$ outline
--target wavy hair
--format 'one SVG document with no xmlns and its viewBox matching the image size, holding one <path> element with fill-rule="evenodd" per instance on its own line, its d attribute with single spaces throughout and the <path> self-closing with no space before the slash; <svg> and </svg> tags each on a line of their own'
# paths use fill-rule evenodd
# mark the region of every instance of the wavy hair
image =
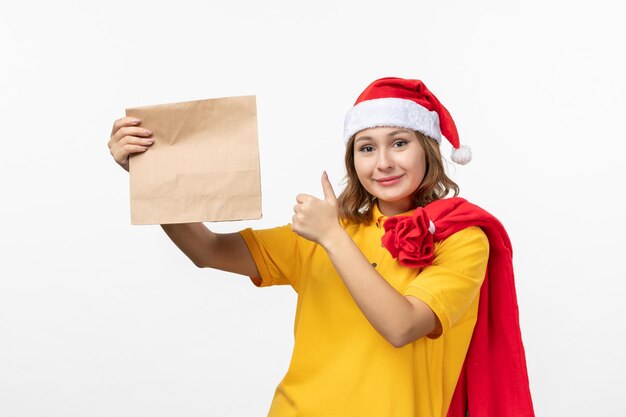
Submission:
<svg viewBox="0 0 626 417">
<path fill-rule="evenodd" d="M 426 169 L 424 178 L 419 186 L 415 191 L 413 196 L 414 208 L 424 206 L 433 201 L 445 198 L 452 190 L 457 197 L 459 190 L 458 185 L 448 177 L 445 171 L 439 145 L 435 140 L 421 133 L 416 131 L 416 135 L 425 152 Z M 349 223 L 370 224 L 372 220 L 372 209 L 376 198 L 366 191 L 360 182 L 357 175 L 354 162 L 354 147 L 355 135 L 350 138 L 346 147 L 345 160 L 346 172 L 346 187 L 338 198 L 339 213 L 342 220 Z"/>
</svg>

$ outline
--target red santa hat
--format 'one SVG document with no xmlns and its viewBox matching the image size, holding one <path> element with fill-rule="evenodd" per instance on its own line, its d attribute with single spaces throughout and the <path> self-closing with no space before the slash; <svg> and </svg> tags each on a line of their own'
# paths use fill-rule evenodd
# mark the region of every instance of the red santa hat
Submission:
<svg viewBox="0 0 626 417">
<path fill-rule="evenodd" d="M 449 112 L 427 88 L 422 81 L 397 78 L 382 78 L 373 82 L 363 91 L 345 117 L 344 128 L 344 140 L 346 144 L 352 136 L 363 129 L 375 127 L 400 127 L 418 131 L 440 143 L 442 135 L 450 142 L 453 148 L 451 158 L 454 162 L 463 165 L 471 161 L 471 151 L 469 147 L 460 144 L 457 130 L 454 122 Z"/>
</svg>

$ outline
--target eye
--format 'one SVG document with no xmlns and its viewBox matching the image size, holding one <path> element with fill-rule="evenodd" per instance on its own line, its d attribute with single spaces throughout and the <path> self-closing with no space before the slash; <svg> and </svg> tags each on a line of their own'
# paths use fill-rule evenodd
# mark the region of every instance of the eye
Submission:
<svg viewBox="0 0 626 417">
<path fill-rule="evenodd" d="M 368 153 L 373 151 L 374 149 L 375 148 L 371 145 L 364 145 L 358 150 L 361 152 L 363 152 Z"/>
<path fill-rule="evenodd" d="M 393 143 L 393 147 L 403 147 L 407 145 L 408 143 L 408 141 L 403 139 L 399 139 L 401 140 L 398 140 Z"/>
</svg>

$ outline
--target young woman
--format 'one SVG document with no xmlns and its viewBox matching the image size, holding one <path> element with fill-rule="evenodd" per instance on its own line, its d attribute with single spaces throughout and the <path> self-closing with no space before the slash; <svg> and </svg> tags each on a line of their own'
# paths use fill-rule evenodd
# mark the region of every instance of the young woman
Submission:
<svg viewBox="0 0 626 417">
<path fill-rule="evenodd" d="M 295 324 L 295 345 L 289 369 L 276 391 L 268 416 L 408 416 L 533 415 L 519 330 L 507 233 L 493 216 L 457 197 L 445 198 L 451 193 L 458 195 L 458 186 L 446 176 L 439 148 L 442 135 L 454 146 L 453 161 L 464 164 L 470 160 L 469 150 L 459 145 L 457 130 L 449 113 L 421 81 L 387 78 L 374 81 L 361 94 L 345 119 L 347 186 L 338 199 L 325 172 L 322 176 L 323 200 L 305 194 L 297 195 L 292 224 L 267 230 L 247 229 L 233 234 L 215 234 L 201 223 L 161 225 L 170 238 L 199 267 L 210 267 L 249 276 L 257 286 L 290 284 L 298 294 Z M 125 118 L 115 121 L 109 145 L 114 160 L 128 171 L 128 156 L 149 149 L 151 133 L 135 119 Z"/>
</svg>

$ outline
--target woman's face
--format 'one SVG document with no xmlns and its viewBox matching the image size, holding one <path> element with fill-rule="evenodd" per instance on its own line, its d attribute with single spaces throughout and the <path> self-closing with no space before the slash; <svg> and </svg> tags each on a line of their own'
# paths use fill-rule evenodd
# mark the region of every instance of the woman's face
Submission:
<svg viewBox="0 0 626 417">
<path fill-rule="evenodd" d="M 378 199 L 378 207 L 384 215 L 391 216 L 404 212 L 413 208 L 413 195 L 425 176 L 426 168 L 425 152 L 414 131 L 395 127 L 379 127 L 362 130 L 356 134 L 353 147 L 355 169 L 360 182 L 369 193 Z"/>
</svg>

